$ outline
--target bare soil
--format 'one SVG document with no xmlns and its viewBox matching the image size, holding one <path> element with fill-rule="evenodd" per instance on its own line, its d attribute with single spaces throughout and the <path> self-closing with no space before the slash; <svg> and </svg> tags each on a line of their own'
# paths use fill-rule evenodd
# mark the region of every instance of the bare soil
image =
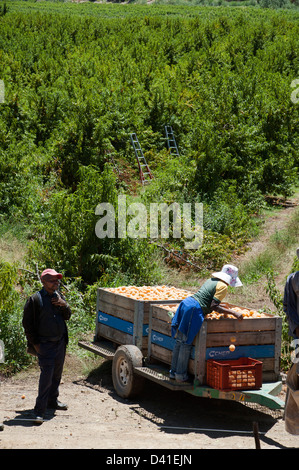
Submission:
<svg viewBox="0 0 299 470">
<path fill-rule="evenodd" d="M 44 424 L 37 426 L 31 420 L 31 413 L 35 402 L 39 372 L 37 366 L 0 383 L 0 407 L 4 428 L 0 435 L 0 449 L 107 449 L 116 450 L 121 449 L 177 449 L 182 453 L 184 449 L 256 449 L 256 443 L 253 433 L 253 423 L 258 422 L 260 449 L 299 448 L 298 436 L 289 435 L 285 430 L 281 412 L 272 413 L 261 407 L 255 409 L 236 402 L 193 397 L 185 392 L 172 392 L 147 380 L 143 393 L 134 400 L 122 399 L 117 396 L 113 388 L 111 373 L 111 362 L 98 359 L 98 364 L 89 375 L 82 376 L 79 365 L 72 356 L 67 356 L 65 372 L 60 389 L 60 399 L 69 406 L 67 411 L 47 411 Z"/>
<path fill-rule="evenodd" d="M 261 408 L 255 409 L 237 402 L 194 397 L 186 392 L 172 392 L 156 384 L 147 381 L 142 394 L 134 400 L 122 399 L 116 395 L 112 384 L 111 363 L 100 358 L 90 359 L 93 365 L 90 373 L 83 373 L 83 365 L 81 360 L 71 355 L 67 355 L 63 379 L 60 389 L 60 400 L 68 405 L 68 411 L 48 411 L 43 424 L 38 426 L 31 421 L 31 414 L 37 393 L 39 370 L 37 364 L 27 371 L 20 373 L 9 379 L 0 379 L 0 423 L 3 422 L 5 428 L 0 433 L 0 449 L 111 449 L 111 456 L 118 450 L 131 449 L 150 449 L 153 453 L 157 449 L 179 450 L 182 454 L 187 449 L 255 449 L 257 445 L 253 433 L 253 423 L 258 423 L 260 448 L 264 449 L 299 448 L 299 438 L 286 432 L 281 412 L 272 413 L 268 410 Z M 253 255 L 262 249 L 271 232 L 277 228 L 285 225 L 293 209 L 289 208 L 266 222 L 264 238 L 252 245 L 245 257 Z M 285 385 L 280 397 L 285 398 Z M 262 295 L 260 303 L 265 299 Z"/>
</svg>

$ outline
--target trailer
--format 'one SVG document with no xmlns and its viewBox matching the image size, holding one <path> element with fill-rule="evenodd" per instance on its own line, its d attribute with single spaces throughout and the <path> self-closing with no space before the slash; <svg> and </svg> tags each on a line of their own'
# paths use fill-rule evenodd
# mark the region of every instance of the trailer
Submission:
<svg viewBox="0 0 299 470">
<path fill-rule="evenodd" d="M 141 393 L 145 380 L 151 380 L 172 391 L 184 391 L 195 396 L 238 401 L 245 404 L 254 403 L 275 410 L 282 410 L 285 402 L 278 397 L 282 387 L 280 367 L 282 319 L 277 315 L 264 314 L 259 318 L 245 318 L 240 321 L 234 318 L 212 319 L 205 318 L 201 328 L 193 343 L 189 362 L 188 371 L 192 379 L 190 383 L 179 383 L 169 377 L 169 370 L 175 340 L 171 337 L 171 319 L 181 300 L 192 293 L 187 291 L 176 290 L 179 298 L 172 298 L 168 295 L 163 298 L 144 300 L 128 297 L 116 290 L 99 288 L 97 292 L 97 308 L 95 333 L 92 341 L 85 340 L 79 341 L 78 345 L 108 360 L 112 360 L 112 377 L 114 389 L 120 397 L 131 398 Z M 221 303 L 225 308 L 236 308 L 233 304 Z M 234 348 L 228 348 L 233 342 Z"/>
</svg>

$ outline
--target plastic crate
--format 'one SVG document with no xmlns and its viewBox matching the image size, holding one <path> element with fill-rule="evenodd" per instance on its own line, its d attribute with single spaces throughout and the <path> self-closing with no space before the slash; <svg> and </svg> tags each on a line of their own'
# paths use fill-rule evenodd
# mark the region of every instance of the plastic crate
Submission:
<svg viewBox="0 0 299 470">
<path fill-rule="evenodd" d="M 207 360 L 207 384 L 211 387 L 216 389 L 225 391 L 234 390 L 241 390 L 260 389 L 262 385 L 262 362 L 251 358 L 242 357 L 236 360 L 225 360 L 221 361 Z"/>
</svg>

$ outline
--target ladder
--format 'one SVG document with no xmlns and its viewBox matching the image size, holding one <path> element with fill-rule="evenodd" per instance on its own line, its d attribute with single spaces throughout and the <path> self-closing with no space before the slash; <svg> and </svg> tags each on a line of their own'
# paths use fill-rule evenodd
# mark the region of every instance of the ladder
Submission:
<svg viewBox="0 0 299 470">
<path fill-rule="evenodd" d="M 132 133 L 130 136 L 136 157 L 139 169 L 140 177 L 142 184 L 143 185 L 150 182 L 151 179 L 153 179 L 153 176 L 147 163 L 144 156 L 137 137 L 136 133 Z"/>
<path fill-rule="evenodd" d="M 166 127 L 165 125 L 165 130 L 168 148 L 170 152 L 171 155 L 179 156 L 179 153 L 177 145 L 175 139 L 173 131 L 171 126 L 167 125 Z"/>
</svg>

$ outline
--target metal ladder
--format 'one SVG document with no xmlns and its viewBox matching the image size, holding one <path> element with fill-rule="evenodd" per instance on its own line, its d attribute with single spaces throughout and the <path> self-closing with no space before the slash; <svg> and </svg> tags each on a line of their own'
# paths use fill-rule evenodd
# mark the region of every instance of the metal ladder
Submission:
<svg viewBox="0 0 299 470">
<path fill-rule="evenodd" d="M 171 126 L 167 125 L 166 127 L 165 125 L 165 130 L 168 148 L 170 152 L 170 154 L 175 156 L 179 156 L 179 153 L 177 145 L 175 139 L 173 131 Z"/>
<path fill-rule="evenodd" d="M 153 179 L 153 176 L 147 163 L 144 156 L 137 137 L 136 133 L 132 133 L 130 136 L 131 140 L 134 150 L 138 164 L 139 169 L 140 177 L 142 184 L 143 185 L 150 182 L 151 179 Z"/>
</svg>

